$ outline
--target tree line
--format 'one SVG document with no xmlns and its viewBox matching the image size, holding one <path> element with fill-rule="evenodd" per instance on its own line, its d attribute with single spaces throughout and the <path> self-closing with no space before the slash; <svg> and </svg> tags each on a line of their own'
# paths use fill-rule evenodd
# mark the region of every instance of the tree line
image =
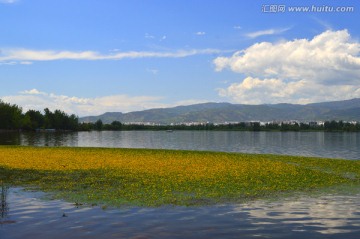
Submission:
<svg viewBox="0 0 360 239">
<path fill-rule="evenodd" d="M 67 130 L 78 130 L 78 117 L 73 114 L 69 115 L 64 112 L 60 110 L 50 111 L 48 108 L 44 109 L 44 114 L 36 110 L 29 110 L 26 112 L 24 114 L 22 108 L 14 104 L 6 103 L 0 100 L 0 129 L 7 130 L 35 130 L 44 129 Z"/>
<path fill-rule="evenodd" d="M 156 125 L 134 124 L 124 124 L 118 121 L 114 121 L 109 124 L 104 124 L 100 119 L 95 122 L 81 123 L 79 125 L 79 130 L 87 131 L 94 130 L 164 130 L 204 130 L 239 131 L 360 131 L 360 123 L 358 122 L 355 124 L 347 122 L 339 121 L 327 121 L 320 125 L 319 124 L 297 123 L 285 123 L 275 124 L 269 123 L 262 125 L 258 122 L 245 122 L 226 124 L 218 124 L 208 123 L 193 125 L 180 124 L 178 125 Z"/>
<path fill-rule="evenodd" d="M 47 108 L 44 109 L 44 113 L 34 110 L 29 110 L 23 114 L 22 108 L 14 104 L 6 103 L 0 100 L 0 130 L 39 130 L 43 129 L 66 130 L 78 131 L 105 130 L 211 130 L 256 131 L 360 131 L 360 125 L 359 121 L 355 124 L 341 121 L 327 121 L 323 124 L 289 123 L 274 124 L 270 123 L 263 125 L 258 122 L 244 122 L 228 124 L 216 124 L 208 123 L 192 125 L 181 124 L 177 125 L 156 125 L 134 124 L 124 124 L 118 121 L 114 121 L 110 124 L 106 124 L 99 120 L 95 122 L 83 122 L 79 123 L 78 117 L 73 114 L 69 115 L 60 110 L 51 111 Z"/>
</svg>

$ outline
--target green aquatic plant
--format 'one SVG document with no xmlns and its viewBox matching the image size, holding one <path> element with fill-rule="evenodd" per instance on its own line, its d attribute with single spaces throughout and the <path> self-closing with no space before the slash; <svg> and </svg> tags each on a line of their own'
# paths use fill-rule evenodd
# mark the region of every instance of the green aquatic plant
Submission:
<svg viewBox="0 0 360 239">
<path fill-rule="evenodd" d="M 242 201 L 286 192 L 309 191 L 339 185 L 358 184 L 360 177 L 360 161 L 288 156 L 190 151 L 172 150 L 130 149 L 47 147 L 0 146 L 0 180 L 9 184 L 30 187 L 50 192 L 54 197 L 67 199 L 79 203 L 121 206 L 126 205 L 154 206 L 165 205 L 197 205 Z"/>
</svg>

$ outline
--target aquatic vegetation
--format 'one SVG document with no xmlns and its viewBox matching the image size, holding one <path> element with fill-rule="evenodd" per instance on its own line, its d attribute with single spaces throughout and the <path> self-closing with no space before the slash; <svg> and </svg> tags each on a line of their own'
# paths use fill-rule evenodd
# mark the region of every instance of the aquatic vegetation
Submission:
<svg viewBox="0 0 360 239">
<path fill-rule="evenodd" d="M 171 150 L 128 149 L 90 148 L 0 146 L 0 181 L 14 185 L 29 186 L 53 192 L 53 195 L 80 203 L 84 202 L 114 205 L 138 205 L 155 206 L 168 204 L 179 205 L 207 204 L 245 200 L 270 195 L 275 193 L 310 190 L 344 184 L 359 183 L 360 177 L 360 161 L 315 158 L 288 156 L 189 151 Z"/>
</svg>

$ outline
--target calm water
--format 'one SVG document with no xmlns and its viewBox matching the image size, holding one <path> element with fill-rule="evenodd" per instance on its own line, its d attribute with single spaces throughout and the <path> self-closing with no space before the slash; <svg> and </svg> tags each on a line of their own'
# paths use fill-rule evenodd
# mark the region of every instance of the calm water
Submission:
<svg viewBox="0 0 360 239">
<path fill-rule="evenodd" d="M 172 132 L 158 131 L 105 131 L 101 132 L 84 132 L 62 133 L 0 133 L 0 144 L 48 146 L 102 147 L 135 148 L 187 149 L 185 150 L 203 150 L 233 152 L 262 153 L 313 156 L 336 158 L 355 159 L 360 159 L 360 133 L 332 132 L 256 132 L 204 131 L 176 131 Z"/>
<path fill-rule="evenodd" d="M 320 195 L 311 197 L 303 196 L 270 201 L 260 200 L 243 204 L 196 207 L 125 208 L 104 210 L 99 207 L 77 207 L 73 204 L 57 200 L 41 200 L 42 193 L 25 192 L 18 188 L 11 188 L 7 191 L 4 215 L 0 219 L 0 239 L 11 239 L 34 238 L 40 239 L 54 238 L 94 238 L 98 239 L 105 238 L 238 238 L 337 238 L 345 239 L 359 238 L 360 228 L 360 192 L 350 195 Z"/>
<path fill-rule="evenodd" d="M 326 193 L 316 196 L 303 195 L 274 200 L 259 200 L 241 204 L 235 204 L 197 207 L 170 207 L 148 208 L 132 207 L 104 210 L 99 207 L 77 207 L 71 203 L 58 200 L 44 200 L 42 192 L 27 192 L 19 188 L 8 188 L 0 187 L 0 239 L 36 238 L 40 239 L 51 238 L 200 238 L 352 238 L 359 238 L 360 230 L 360 188 L 351 194 L 337 193 Z M 225 132 L 203 131 L 177 131 L 170 133 L 157 131 L 136 131 L 114 132 L 101 132 L 45 133 L 0 134 L 0 144 L 17 145 L 95 147 L 156 148 L 223 151 L 234 152 L 286 154 L 355 159 L 360 159 L 360 133 L 289 132 Z"/>
</svg>

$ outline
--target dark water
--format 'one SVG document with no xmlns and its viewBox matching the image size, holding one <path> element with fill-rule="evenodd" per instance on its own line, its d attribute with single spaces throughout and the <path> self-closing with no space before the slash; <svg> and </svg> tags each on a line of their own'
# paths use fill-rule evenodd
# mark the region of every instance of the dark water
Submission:
<svg viewBox="0 0 360 239">
<path fill-rule="evenodd" d="M 6 212 L 4 217 L 0 219 L 0 239 L 11 239 L 34 238 L 40 239 L 55 238 L 165 238 L 342 238 L 359 238 L 360 232 L 360 192 L 349 195 L 326 195 L 309 197 L 305 196 L 270 201 L 262 200 L 242 204 L 199 207 L 124 208 L 116 209 L 103 209 L 99 207 L 77 207 L 73 204 L 57 200 L 41 200 L 42 193 L 25 192 L 18 188 L 10 188 L 7 192 Z"/>
<path fill-rule="evenodd" d="M 63 133 L 0 133 L 0 144 L 48 146 L 103 147 L 130 148 L 151 148 L 174 149 L 199 150 L 256 153 L 264 153 L 294 155 L 312 156 L 336 158 L 355 159 L 360 159 L 360 133 L 334 132 L 256 132 L 204 131 L 175 131 L 170 133 L 163 131 L 104 131 L 102 132 L 85 132 Z"/>
</svg>

